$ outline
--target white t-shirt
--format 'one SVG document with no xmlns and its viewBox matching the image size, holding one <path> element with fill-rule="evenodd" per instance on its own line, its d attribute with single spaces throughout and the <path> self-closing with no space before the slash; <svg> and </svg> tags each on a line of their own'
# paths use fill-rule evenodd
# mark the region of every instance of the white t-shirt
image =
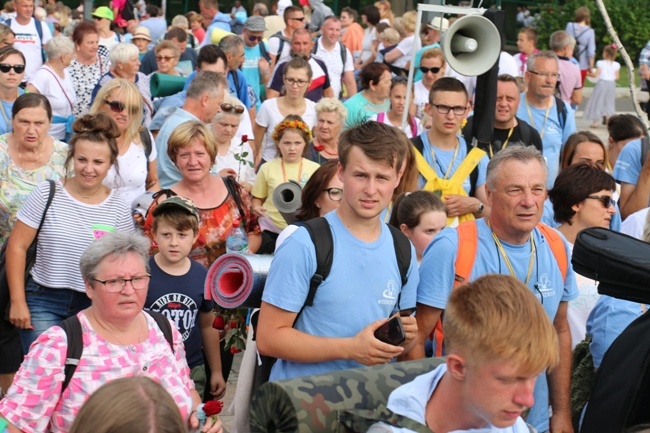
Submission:
<svg viewBox="0 0 650 433">
<path fill-rule="evenodd" d="M 272 137 L 275 126 L 283 120 L 284 116 L 281 114 L 277 104 L 277 97 L 264 101 L 257 114 L 255 122 L 259 125 L 267 128 L 262 143 L 261 150 L 262 160 L 269 161 L 278 156 L 277 148 Z M 315 103 L 311 100 L 305 99 L 306 103 L 306 107 L 305 112 L 300 115 L 304 122 L 312 129 L 316 123 Z"/>
<path fill-rule="evenodd" d="M 413 126 L 410 121 L 402 127 L 399 125 L 393 124 L 388 117 L 387 113 L 380 113 L 372 115 L 368 119 L 368 121 L 379 121 L 380 117 L 383 120 L 380 122 L 389 125 L 402 130 L 406 134 L 409 139 L 415 136 L 417 136 L 424 132 L 424 129 L 421 124 L 417 118 L 415 119 L 415 123 Z M 415 134 L 412 133 L 415 132 Z"/>
<path fill-rule="evenodd" d="M 226 155 L 221 155 L 217 154 L 215 164 L 211 170 L 212 174 L 218 174 L 218 172 L 226 168 L 230 168 L 240 173 L 236 181 L 244 181 L 253 184 L 255 180 L 256 174 L 253 166 L 254 162 L 253 153 L 251 148 L 248 142 L 242 144 L 241 139 L 235 136 L 231 141 L 230 146 Z M 248 163 L 240 163 L 235 157 L 235 155 L 241 154 L 246 153 L 248 154 L 242 158 Z"/>
<path fill-rule="evenodd" d="M 118 191 L 123 200 L 130 206 L 132 202 L 146 191 L 147 166 L 144 145 L 138 144 L 132 142 L 128 150 L 117 158 L 118 166 L 118 171 L 116 171 L 115 166 L 111 166 L 102 184 Z M 149 156 L 149 162 L 155 161 L 157 157 L 157 152 L 153 137 L 151 137 L 152 147 L 151 153 Z"/>
<path fill-rule="evenodd" d="M 408 36 L 401 41 L 399 43 L 395 49 L 400 51 L 403 55 L 393 62 L 393 66 L 400 68 L 405 68 L 407 63 L 411 60 L 412 54 L 413 49 L 419 50 L 421 44 L 417 43 L 416 44 L 415 35 L 410 35 L 412 36 Z"/>
<path fill-rule="evenodd" d="M 317 51 L 315 56 L 326 64 L 332 90 L 335 97 L 338 98 L 342 88 L 342 76 L 343 72 L 354 71 L 353 59 L 350 52 L 346 47 L 345 49 L 347 53 L 345 65 L 343 65 L 341 54 L 340 42 L 337 42 L 334 47 L 329 51 L 325 49 L 321 42 L 321 38 L 319 38 L 317 42 Z"/>
<path fill-rule="evenodd" d="M 360 60 L 364 61 L 372 56 L 372 47 L 373 41 L 377 39 L 376 31 L 376 27 L 368 28 L 364 29 L 364 36 L 362 42 L 362 50 Z"/>
<path fill-rule="evenodd" d="M 49 101 L 52 108 L 53 116 L 67 117 L 73 115 L 73 108 L 76 104 L 76 94 L 72 79 L 67 69 L 64 70 L 65 79 L 61 79 L 55 71 L 47 65 L 44 65 L 36 71 L 28 83 L 34 86 L 42 95 L 46 96 Z M 66 133 L 65 129 L 66 123 L 52 123 L 50 128 L 49 134 L 56 139 L 64 141 Z"/>
<path fill-rule="evenodd" d="M 616 81 L 616 74 L 620 69 L 620 64 L 617 62 L 609 60 L 600 60 L 596 62 L 596 66 L 600 71 L 598 79 L 605 81 Z"/>
<path fill-rule="evenodd" d="M 12 19 L 11 24 L 11 29 L 15 32 L 15 37 L 13 47 L 22 52 L 27 60 L 24 81 L 29 82 L 33 74 L 43 65 L 41 49 L 52 37 L 49 27 L 44 23 L 42 23 L 42 42 L 39 37 L 33 17 L 28 25 L 20 25 L 16 19 Z"/>
<path fill-rule="evenodd" d="M 99 45 L 106 47 L 109 51 L 116 45 L 121 42 L 121 38 L 117 33 L 113 32 L 112 31 L 112 35 L 107 38 L 99 38 Z"/>
<path fill-rule="evenodd" d="M 415 116 L 419 119 L 422 119 L 424 112 L 425 105 L 429 102 L 429 95 L 430 91 L 425 87 L 421 80 L 414 83 L 414 88 L 413 101 L 416 107 L 416 112 Z"/>
<path fill-rule="evenodd" d="M 269 54 L 276 55 L 279 49 L 281 39 L 278 37 L 269 37 L 268 42 L 268 50 Z M 290 54 L 290 41 L 285 40 L 283 45 L 282 52 L 277 56 L 276 60 L 276 64 L 285 58 L 289 58 Z M 287 37 L 284 30 L 282 30 L 282 36 Z"/>
</svg>

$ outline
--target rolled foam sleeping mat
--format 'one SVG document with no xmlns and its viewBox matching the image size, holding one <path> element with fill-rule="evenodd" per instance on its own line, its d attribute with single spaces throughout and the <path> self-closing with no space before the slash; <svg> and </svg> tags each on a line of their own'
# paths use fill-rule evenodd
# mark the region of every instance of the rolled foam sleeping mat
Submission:
<svg viewBox="0 0 650 433">
<path fill-rule="evenodd" d="M 152 98 L 155 97 L 164 97 L 172 95 L 182 91 L 187 80 L 187 77 L 175 76 L 167 74 L 158 73 L 154 73 L 150 80 L 150 90 Z"/>
<path fill-rule="evenodd" d="M 417 376 L 429 372 L 445 361 L 443 358 L 428 358 L 414 361 L 390 363 L 383 365 L 336 371 L 324 374 L 308 376 L 279 381 L 267 382 L 260 387 L 251 402 L 250 425 L 250 432 L 315 433 L 330 433 L 340 431 L 338 419 L 340 410 L 373 410 L 382 404 L 386 405 L 390 393 L 399 386 L 412 380 Z"/>
<path fill-rule="evenodd" d="M 205 299 L 213 300 L 220 306 L 224 308 L 259 308 L 265 283 L 273 256 L 268 255 L 240 254 L 228 253 L 221 256 L 210 266 L 205 283 Z"/>
<path fill-rule="evenodd" d="M 288 181 L 277 186 L 272 196 L 273 203 L 288 224 L 295 222 L 295 214 L 301 206 L 302 187 L 294 181 Z"/>
</svg>

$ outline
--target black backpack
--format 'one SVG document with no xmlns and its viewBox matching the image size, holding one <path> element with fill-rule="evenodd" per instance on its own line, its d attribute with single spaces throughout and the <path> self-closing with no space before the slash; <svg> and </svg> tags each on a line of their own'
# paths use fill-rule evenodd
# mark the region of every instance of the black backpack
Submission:
<svg viewBox="0 0 650 433">
<path fill-rule="evenodd" d="M 67 351 L 64 372 L 65 376 L 61 390 L 61 395 L 63 394 L 75 372 L 83 352 L 83 338 L 81 325 L 78 316 L 74 315 L 60 322 L 59 326 L 65 331 L 67 339 Z M 142 310 L 147 312 L 156 322 L 170 346 L 173 353 L 174 351 L 173 337 L 172 330 L 172 326 L 168 319 L 161 313 L 154 311 Z"/>
<path fill-rule="evenodd" d="M 136 18 L 134 11 L 135 7 L 136 9 L 135 2 L 132 0 L 126 0 L 126 3 L 121 13 L 122 18 L 127 21 L 131 20 L 135 20 Z"/>
</svg>

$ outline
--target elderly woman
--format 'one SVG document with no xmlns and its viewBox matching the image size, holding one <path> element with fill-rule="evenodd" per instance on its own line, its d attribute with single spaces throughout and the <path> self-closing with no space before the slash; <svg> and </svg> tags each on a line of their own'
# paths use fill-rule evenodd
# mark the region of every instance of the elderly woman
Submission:
<svg viewBox="0 0 650 433">
<path fill-rule="evenodd" d="M 221 106 L 221 111 L 212 119 L 211 128 L 214 133 L 217 145 L 217 155 L 212 172 L 221 176 L 232 176 L 250 193 L 255 179 L 254 160 L 252 150 L 249 143 L 235 137 L 245 108 L 241 102 L 234 97 L 226 96 Z"/>
<path fill-rule="evenodd" d="M 140 64 L 138 48 L 134 45 L 130 43 L 120 43 L 110 50 L 109 57 L 111 64 L 110 70 L 102 76 L 93 91 L 91 100 L 94 100 L 100 88 L 110 80 L 116 77 L 125 79 L 135 84 L 139 91 L 143 102 L 144 126 L 148 127 L 151 122 L 153 111 L 150 88 L 150 79 L 139 71 Z"/>
<path fill-rule="evenodd" d="M 9 120 L 16 123 L 14 132 L 0 136 L 0 188 L 3 192 L 0 196 L 0 244 L 4 243 L 12 230 L 18 211 L 29 194 L 39 182 L 49 179 L 55 180 L 65 177 L 64 163 L 67 152 L 67 145 L 48 136 L 47 132 L 51 116 L 51 109 L 47 98 L 38 94 L 25 94 L 10 104 L 12 108 L 8 112 Z M 7 391 L 12 382 L 13 375 L 18 369 L 22 360 L 22 349 L 18 329 L 7 332 L 0 332 L 0 388 Z M 39 134 L 28 134 L 29 127 L 24 125 L 34 125 L 41 130 Z M 0 63 L 5 50 L 15 50 L 10 47 L 0 48 Z M 16 53 L 7 57 L 4 61 L 13 57 L 20 58 Z M 39 138 L 35 141 L 27 139 L 28 136 Z M 2 73 L 0 80 L 0 87 L 4 78 Z M 2 110 L 7 110 L 4 101 Z"/>
<path fill-rule="evenodd" d="M 362 91 L 351 97 L 343 104 L 348 112 L 346 122 L 346 128 L 365 121 L 374 114 L 388 111 L 390 108 L 390 101 L 389 96 L 392 80 L 392 75 L 387 65 L 379 63 L 370 63 L 360 72 L 361 87 Z"/>
<path fill-rule="evenodd" d="M 419 39 L 414 33 L 416 28 L 417 14 L 415 11 L 407 11 L 402 17 L 402 29 L 398 29 L 402 38 L 398 45 L 392 50 L 386 53 L 384 57 L 385 62 L 389 63 L 395 68 L 405 71 L 405 77 L 408 73 L 408 65 L 411 59 L 413 50 L 417 51 L 420 47 Z"/>
<path fill-rule="evenodd" d="M 584 162 L 575 164 L 561 171 L 548 195 L 553 205 L 555 220 L 560 224 L 557 228 L 564 236 L 572 248 L 580 231 L 592 227 L 598 227 L 609 228 L 613 217 L 617 212 L 613 195 L 616 185 L 612 176 L 597 166 Z M 586 324 L 590 313 L 598 299 L 597 285 L 595 281 L 576 274 L 580 296 L 576 300 L 570 301 L 567 315 L 571 333 L 572 343 L 572 349 L 578 343 L 583 340 L 586 333 Z"/>
<path fill-rule="evenodd" d="M 108 52 L 107 48 L 98 44 L 99 36 L 96 28 L 94 24 L 88 21 L 81 21 L 75 26 L 72 36 L 72 40 L 75 46 L 75 56 L 67 70 L 72 80 L 74 86 L 77 102 L 73 113 L 76 118 L 88 112 L 91 104 L 91 95 L 100 78 L 109 71 L 109 65 Z"/>
<path fill-rule="evenodd" d="M 25 58 L 23 53 L 10 46 L 0 48 L 0 79 L 0 109 L 2 112 L 0 119 L 0 134 L 4 134 L 12 131 L 12 108 L 16 100 L 20 95 L 24 94 L 24 90 L 20 86 L 25 73 Z"/>
<path fill-rule="evenodd" d="M 343 104 L 340 100 L 333 98 L 322 98 L 315 106 L 317 120 L 317 124 L 313 129 L 313 139 L 309 146 L 308 155 L 308 159 L 322 165 L 326 161 L 338 158 L 338 141 L 347 116 L 347 111 Z"/>
<path fill-rule="evenodd" d="M 45 51 L 48 59 L 43 66 L 36 71 L 27 84 L 26 90 L 33 93 L 40 93 L 47 97 L 52 107 L 53 117 L 49 132 L 51 136 L 59 140 L 66 140 L 66 133 L 71 133 L 71 125 L 74 118 L 73 113 L 77 102 L 75 88 L 71 77 L 66 68 L 71 64 L 74 54 L 75 47 L 70 39 L 62 35 L 53 38 L 46 44 Z"/>
<path fill-rule="evenodd" d="M 112 118 L 120 131 L 120 136 L 116 138 L 118 149 L 117 165 L 121 168 L 119 176 L 115 165 L 111 167 L 103 182 L 105 186 L 118 191 L 126 203 L 130 204 L 147 190 L 156 192 L 160 189 L 158 180 L 156 159 L 157 155 L 153 138 L 148 130 L 142 126 L 143 113 L 142 108 L 142 100 L 136 86 L 129 81 L 119 78 L 114 78 L 101 88 L 90 109 L 91 115 L 101 112 Z"/>
<path fill-rule="evenodd" d="M 172 41 L 166 40 L 157 44 L 154 49 L 156 54 L 157 72 L 163 74 L 178 76 L 182 74 L 175 68 L 178 64 L 181 53 L 179 47 Z"/>
<path fill-rule="evenodd" d="M 76 120 L 73 126 L 76 133 L 70 141 L 65 166 L 71 162 L 74 175 L 54 183 L 54 194 L 48 211 L 44 210 L 52 186 L 47 182 L 40 183 L 27 198 L 17 214 L 17 219 L 8 241 L 6 266 L 11 302 L 9 317 L 10 322 L 20 329 L 24 353 L 28 351 L 31 344 L 48 328 L 75 314 L 88 305 L 85 286 L 76 264 L 82 253 L 92 240 L 115 231 L 135 231 L 129 206 L 120 198 L 119 194 L 102 184 L 107 172 L 117 159 L 118 153 L 115 139 L 120 133 L 112 119 L 101 113 L 96 115 L 86 115 Z M 38 254 L 29 278 L 25 282 L 25 261 L 27 249 L 35 239 Z M 32 119 L 27 134 L 36 129 L 41 122 Z M 37 229 L 42 218 L 44 222 L 37 238 Z"/>
<path fill-rule="evenodd" d="M 114 379 L 136 375 L 150 377 L 160 383 L 170 394 L 190 427 L 197 428 L 199 424 L 195 411 L 201 401 L 194 388 L 184 354 L 182 335 L 170 323 L 161 329 L 158 319 L 143 311 L 150 276 L 148 272 L 149 242 L 145 237 L 134 233 L 111 233 L 91 243 L 83 252 L 77 266 L 91 305 L 76 314 L 76 326 L 80 326 L 82 335 L 82 354 L 67 387 L 62 390 L 66 366 L 67 334 L 61 326 L 54 326 L 45 331 L 31 348 L 8 395 L 0 403 L 0 414 L 11 424 L 10 431 L 50 431 L 54 433 L 69 431 L 84 401 L 103 384 Z M 209 419 L 203 431 L 222 432 L 220 422 L 213 425 Z"/>
</svg>

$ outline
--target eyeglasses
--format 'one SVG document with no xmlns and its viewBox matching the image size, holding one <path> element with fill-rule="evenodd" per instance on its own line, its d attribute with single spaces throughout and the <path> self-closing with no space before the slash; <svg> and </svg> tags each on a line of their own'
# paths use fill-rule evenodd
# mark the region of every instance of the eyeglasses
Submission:
<svg viewBox="0 0 650 433">
<path fill-rule="evenodd" d="M 244 107 L 240 105 L 235 105 L 228 103 L 222 103 L 220 106 L 221 110 L 225 112 L 234 112 L 237 114 L 242 114 L 244 111 Z"/>
<path fill-rule="evenodd" d="M 465 114 L 467 110 L 467 106 L 456 106 L 452 107 L 445 105 L 431 104 L 431 106 L 435 107 L 438 113 L 443 114 L 448 114 L 451 110 L 457 116 L 459 116 Z"/>
<path fill-rule="evenodd" d="M 99 283 L 103 284 L 106 288 L 108 292 L 118 292 L 124 289 L 127 282 L 131 283 L 133 289 L 138 290 L 143 290 L 148 288 L 148 283 L 150 279 L 150 274 L 145 274 L 147 275 L 138 276 L 128 279 L 120 278 L 105 280 L 101 280 L 93 278 L 92 280 Z"/>
<path fill-rule="evenodd" d="M 0 65 L 0 72 L 4 73 L 8 73 L 12 69 L 18 74 L 24 73 L 25 69 L 25 65 L 12 65 L 3 63 L 1 64 Z"/>
<path fill-rule="evenodd" d="M 249 41 L 254 42 L 261 42 L 263 39 L 263 37 L 261 36 L 248 36 Z"/>
<path fill-rule="evenodd" d="M 604 195 L 600 195 L 602 196 L 587 196 L 586 199 L 595 199 L 600 201 L 607 210 L 611 206 L 616 206 L 616 200 L 614 199 L 610 196 Z"/>
<path fill-rule="evenodd" d="M 176 56 L 156 56 L 156 60 L 159 61 L 165 61 L 167 62 L 172 60 L 176 58 Z"/>
<path fill-rule="evenodd" d="M 306 80 L 297 79 L 291 78 L 287 78 L 285 75 L 285 80 L 287 84 L 292 85 L 296 85 L 301 87 L 307 84 L 309 82 Z"/>
<path fill-rule="evenodd" d="M 341 201 L 342 199 L 343 190 L 340 188 L 326 188 L 328 189 L 324 189 L 321 191 L 327 192 L 330 199 L 330 200 L 335 201 Z"/>
<path fill-rule="evenodd" d="M 115 113 L 119 113 L 123 112 L 126 108 L 125 104 L 119 101 L 113 101 L 105 100 L 104 103 L 108 105 L 109 105 L 111 111 Z"/>
<path fill-rule="evenodd" d="M 440 72 L 441 68 L 442 67 L 437 67 L 427 68 L 422 66 L 418 68 L 420 69 L 420 70 L 423 74 L 427 74 L 429 72 L 436 74 Z"/>
<path fill-rule="evenodd" d="M 301 21 L 301 22 L 305 20 L 305 19 L 304 15 L 303 17 L 289 18 L 289 20 L 292 20 Z"/>
<path fill-rule="evenodd" d="M 546 79 L 550 77 L 554 79 L 559 79 L 560 74 L 559 73 L 539 72 L 528 69 L 528 72 L 532 73 L 532 74 L 540 76 Z"/>
</svg>

